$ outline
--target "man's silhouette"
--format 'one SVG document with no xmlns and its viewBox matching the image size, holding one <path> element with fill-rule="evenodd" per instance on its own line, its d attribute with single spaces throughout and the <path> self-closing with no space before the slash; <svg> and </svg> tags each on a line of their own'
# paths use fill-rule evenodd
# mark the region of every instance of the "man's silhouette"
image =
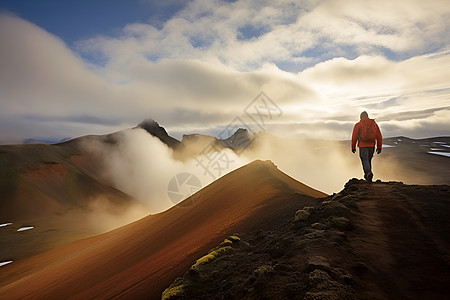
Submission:
<svg viewBox="0 0 450 300">
<path fill-rule="evenodd" d="M 382 148 L 382 135 L 380 130 L 378 126 L 374 120 L 368 118 L 368 113 L 365 111 L 363 111 L 360 116 L 360 121 L 356 123 L 353 129 L 351 147 L 354 154 L 356 151 L 356 145 L 358 144 L 359 149 L 359 153 L 363 168 L 364 172 L 364 177 L 367 182 L 372 182 L 373 175 L 372 170 L 371 161 L 373 157 L 375 148 L 375 141 L 377 147 L 376 152 L 380 155 Z"/>
</svg>

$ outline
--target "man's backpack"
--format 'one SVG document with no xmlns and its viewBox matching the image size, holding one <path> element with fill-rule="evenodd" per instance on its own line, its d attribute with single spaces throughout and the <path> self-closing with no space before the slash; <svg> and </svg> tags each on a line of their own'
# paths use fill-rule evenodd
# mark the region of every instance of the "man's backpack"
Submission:
<svg viewBox="0 0 450 300">
<path fill-rule="evenodd" d="M 359 131 L 358 140 L 364 142 L 374 142 L 376 139 L 377 132 L 376 131 L 376 125 L 374 120 L 372 119 L 362 119 L 360 122 L 360 126 Z"/>
</svg>

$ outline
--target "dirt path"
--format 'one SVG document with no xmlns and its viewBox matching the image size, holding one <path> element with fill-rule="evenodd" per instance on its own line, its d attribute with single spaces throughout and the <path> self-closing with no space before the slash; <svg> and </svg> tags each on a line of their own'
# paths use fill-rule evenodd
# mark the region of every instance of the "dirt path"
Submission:
<svg viewBox="0 0 450 300">
<path fill-rule="evenodd" d="M 434 205 L 433 201 L 438 201 L 436 197 L 423 198 L 413 189 L 399 183 L 375 183 L 371 185 L 364 184 L 357 187 L 358 205 L 359 212 L 353 219 L 355 230 L 349 233 L 348 237 L 355 258 L 359 258 L 359 262 L 350 267 L 360 274 L 357 278 L 358 288 L 362 297 L 385 299 L 441 299 L 448 291 L 448 286 L 450 275 L 449 244 L 430 227 L 435 218 L 440 218 L 448 214 L 448 210 L 439 212 L 429 209 L 428 213 L 420 210 L 424 202 L 428 208 Z M 436 193 L 430 186 L 429 193 Z M 440 203 L 436 203 L 436 209 L 440 208 Z M 448 226 L 448 221 L 442 225 Z"/>
</svg>

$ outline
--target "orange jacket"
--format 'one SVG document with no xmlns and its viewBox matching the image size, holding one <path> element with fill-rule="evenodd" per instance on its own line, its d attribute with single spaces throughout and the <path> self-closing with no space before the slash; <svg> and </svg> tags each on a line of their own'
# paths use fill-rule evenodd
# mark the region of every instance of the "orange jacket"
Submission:
<svg viewBox="0 0 450 300">
<path fill-rule="evenodd" d="M 353 129 L 351 146 L 352 150 L 356 150 L 356 144 L 358 141 L 358 147 L 374 147 L 375 145 L 375 141 L 371 142 L 366 142 L 360 141 L 358 140 L 358 136 L 361 124 L 361 121 L 357 123 L 356 123 Z M 382 135 L 380 130 L 378 126 L 375 121 L 374 122 L 376 126 L 376 139 L 377 149 L 382 149 Z M 365 119 L 370 119 L 365 117 L 361 120 Z"/>
</svg>

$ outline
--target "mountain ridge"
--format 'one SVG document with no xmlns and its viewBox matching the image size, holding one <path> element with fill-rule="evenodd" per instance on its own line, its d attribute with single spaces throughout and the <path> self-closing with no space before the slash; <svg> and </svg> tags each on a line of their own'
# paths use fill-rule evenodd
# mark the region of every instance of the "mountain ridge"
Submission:
<svg viewBox="0 0 450 300">
<path fill-rule="evenodd" d="M 234 234 L 210 250 L 208 254 L 200 258 L 180 277 L 175 280 L 162 294 L 162 299 L 191 299 L 208 298 L 231 299 L 430 299 L 445 299 L 449 296 L 448 285 L 450 281 L 450 229 L 448 225 L 450 197 L 450 185 L 434 186 L 405 185 L 400 182 L 378 182 L 371 184 L 353 178 L 347 183 L 342 191 L 325 198 L 317 199 L 315 205 L 293 212 L 286 220 L 280 219 L 276 226 L 261 227 L 258 231 Z"/>
</svg>

